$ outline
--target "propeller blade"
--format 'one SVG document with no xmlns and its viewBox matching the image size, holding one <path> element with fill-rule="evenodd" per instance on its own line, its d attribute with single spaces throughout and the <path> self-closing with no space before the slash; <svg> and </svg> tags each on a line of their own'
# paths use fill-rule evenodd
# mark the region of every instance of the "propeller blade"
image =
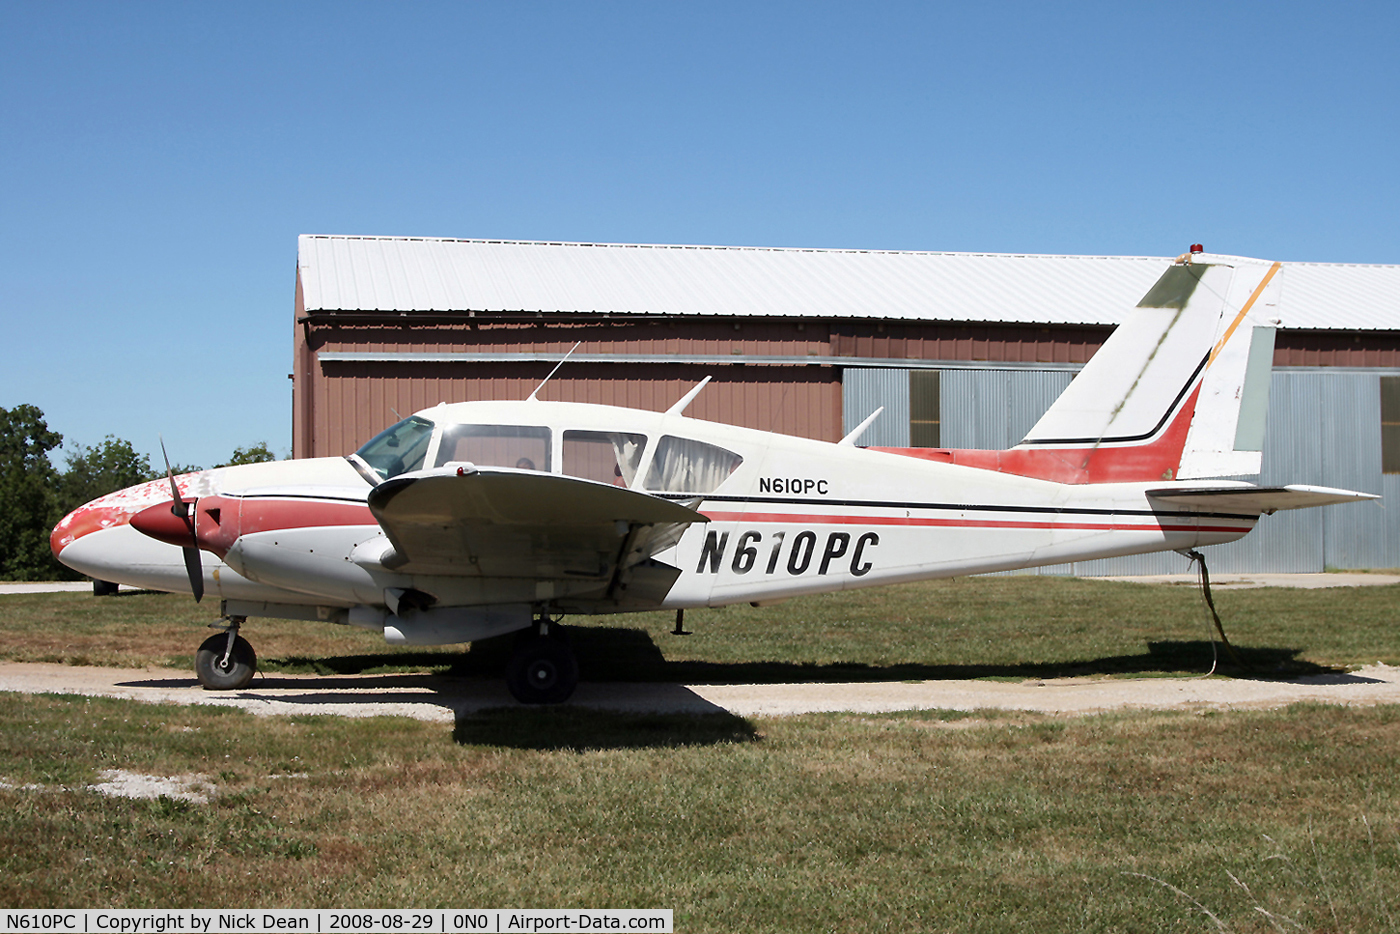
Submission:
<svg viewBox="0 0 1400 934">
<path fill-rule="evenodd" d="M 172 497 L 172 513 L 183 518 L 188 517 L 188 507 L 184 502 L 176 484 L 168 455 L 163 440 L 163 435 L 159 440 L 165 465 L 167 469 L 167 477 L 170 484 Z"/>
<path fill-rule="evenodd" d="M 194 598 L 197 603 L 201 601 L 204 594 L 204 582 L 202 570 L 202 563 L 199 549 L 195 547 L 184 547 L 182 551 L 185 565 Z"/>
<path fill-rule="evenodd" d="M 204 594 L 203 570 L 194 518 L 188 505 L 183 499 L 174 478 L 168 454 L 161 435 L 160 444 L 167 471 L 167 475 L 171 488 L 172 500 L 171 513 L 183 520 L 189 534 L 190 544 L 182 548 L 182 553 L 189 583 L 196 603 L 200 602 Z"/>
</svg>

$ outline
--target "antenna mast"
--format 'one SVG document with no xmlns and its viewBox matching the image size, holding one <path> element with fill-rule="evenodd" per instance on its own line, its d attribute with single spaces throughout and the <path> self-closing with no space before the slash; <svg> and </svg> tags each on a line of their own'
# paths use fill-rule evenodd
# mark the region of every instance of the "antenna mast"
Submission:
<svg viewBox="0 0 1400 934">
<path fill-rule="evenodd" d="M 581 340 L 575 343 L 575 344 L 528 397 L 526 401 L 537 401 L 537 394 L 564 364 L 572 354 L 581 344 Z"/>
</svg>

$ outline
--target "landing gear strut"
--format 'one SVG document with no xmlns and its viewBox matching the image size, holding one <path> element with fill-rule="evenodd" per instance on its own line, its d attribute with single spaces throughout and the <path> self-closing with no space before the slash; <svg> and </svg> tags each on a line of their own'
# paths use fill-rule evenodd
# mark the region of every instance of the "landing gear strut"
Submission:
<svg viewBox="0 0 1400 934">
<path fill-rule="evenodd" d="M 244 617 L 230 617 L 228 631 L 213 635 L 202 643 L 196 654 L 195 667 L 197 678 L 206 690 L 236 690 L 245 687 L 251 682 L 257 666 L 256 655 L 250 643 L 237 634 Z"/>
<path fill-rule="evenodd" d="M 548 704 L 561 703 L 571 696 L 578 684 L 578 667 L 576 658 L 562 627 L 550 622 L 547 616 L 541 616 L 531 629 L 522 634 L 506 670 L 506 684 L 511 694 L 522 704 Z"/>
</svg>

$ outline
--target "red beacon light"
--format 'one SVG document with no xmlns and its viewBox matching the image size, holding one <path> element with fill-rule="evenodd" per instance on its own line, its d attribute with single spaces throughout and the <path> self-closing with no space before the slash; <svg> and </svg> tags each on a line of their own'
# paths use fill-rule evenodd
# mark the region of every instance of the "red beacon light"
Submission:
<svg viewBox="0 0 1400 934">
<path fill-rule="evenodd" d="M 1190 246 L 1190 253 L 1195 254 L 1204 253 L 1204 248 L 1202 244 L 1197 243 Z"/>
</svg>

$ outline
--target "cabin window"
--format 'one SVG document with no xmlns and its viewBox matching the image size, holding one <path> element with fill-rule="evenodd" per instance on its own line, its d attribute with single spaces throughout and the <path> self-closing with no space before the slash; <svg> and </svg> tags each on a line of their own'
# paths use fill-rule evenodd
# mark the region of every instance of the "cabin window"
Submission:
<svg viewBox="0 0 1400 934">
<path fill-rule="evenodd" d="M 468 462 L 479 467 L 502 467 L 544 471 L 550 471 L 550 429 L 543 427 L 527 426 L 475 425 L 454 425 L 444 429 L 436 460 L 437 467 L 452 462 Z"/>
<path fill-rule="evenodd" d="M 384 480 L 402 473 L 416 470 L 422 467 L 434 426 L 432 422 L 417 416 L 412 416 L 389 427 L 369 441 L 356 452 L 357 456 Z"/>
<path fill-rule="evenodd" d="M 743 462 L 740 455 L 707 443 L 664 435 L 659 441 L 645 483 L 646 489 L 655 491 L 705 493 L 713 492 Z"/>
<path fill-rule="evenodd" d="M 646 443 L 645 435 L 631 433 L 570 430 L 564 432 L 563 449 L 563 471 L 565 475 L 630 487 L 636 475 Z"/>
</svg>

